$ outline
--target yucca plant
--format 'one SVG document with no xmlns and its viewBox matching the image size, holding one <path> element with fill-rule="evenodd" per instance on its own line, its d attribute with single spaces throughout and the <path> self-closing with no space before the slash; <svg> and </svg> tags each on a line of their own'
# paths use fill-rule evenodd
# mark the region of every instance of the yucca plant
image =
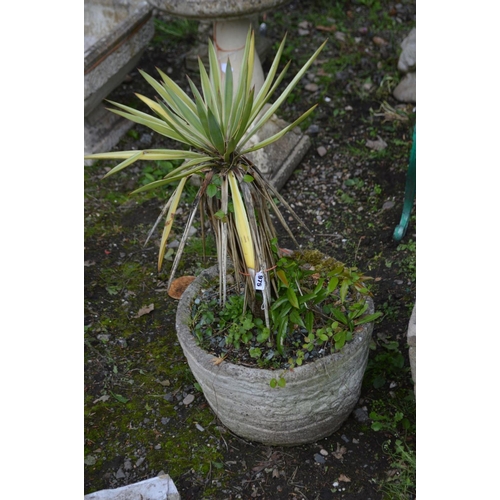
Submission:
<svg viewBox="0 0 500 500">
<path fill-rule="evenodd" d="M 141 71 L 142 75 L 158 94 L 156 101 L 137 94 L 155 115 L 149 114 L 115 102 L 113 112 L 145 126 L 188 147 L 183 149 L 159 149 L 112 152 L 87 155 L 87 159 L 124 160 L 108 172 L 105 177 L 116 173 L 140 160 L 185 160 L 182 164 L 163 178 L 137 189 L 134 193 L 162 187 L 173 182 L 178 184 L 155 225 L 166 215 L 158 259 L 158 271 L 162 267 L 168 239 L 183 190 L 190 177 L 197 175 L 201 181 L 172 266 L 168 287 L 172 282 L 197 210 L 210 221 L 215 236 L 220 276 L 220 297 L 223 305 L 226 300 L 226 277 L 229 257 L 234 264 L 236 279 L 244 278 L 246 302 L 253 307 L 256 297 L 255 289 L 261 290 L 266 322 L 269 328 L 269 306 L 271 299 L 272 281 L 268 272 L 275 264 L 276 255 L 271 245 L 277 236 L 271 216 L 272 211 L 294 240 L 294 236 L 275 202 L 274 197 L 300 222 L 298 216 L 246 155 L 278 140 L 313 112 L 315 105 L 292 123 L 273 136 L 251 146 L 247 142 L 270 119 L 304 75 L 325 45 L 325 41 L 268 108 L 263 108 L 271 99 L 286 74 L 290 62 L 278 73 L 279 64 L 285 44 L 286 36 L 281 43 L 262 87 L 257 93 L 251 83 L 255 54 L 254 33 L 249 29 L 239 78 L 235 80 L 229 59 L 225 72 L 221 72 L 213 44 L 209 39 L 209 72 L 199 60 L 200 91 L 188 76 L 193 98 L 189 97 L 176 83 L 160 70 L 161 82 Z"/>
</svg>

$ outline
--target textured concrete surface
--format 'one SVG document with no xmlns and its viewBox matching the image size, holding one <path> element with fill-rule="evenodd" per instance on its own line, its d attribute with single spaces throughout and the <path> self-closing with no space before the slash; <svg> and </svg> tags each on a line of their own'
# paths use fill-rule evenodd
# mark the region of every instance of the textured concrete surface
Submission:
<svg viewBox="0 0 500 500">
<path fill-rule="evenodd" d="M 123 2 L 120 9 L 114 8 L 111 0 L 86 0 L 85 5 L 85 45 L 86 49 L 84 53 L 84 111 L 86 116 L 115 88 L 122 82 L 124 78 L 136 65 L 147 45 L 154 35 L 154 27 L 151 8 L 146 2 L 140 3 L 133 1 Z"/>
<path fill-rule="evenodd" d="M 393 94 L 396 99 L 402 102 L 416 103 L 416 28 L 413 28 L 407 37 L 401 43 L 402 52 L 400 55 L 398 63 L 398 69 L 404 74 L 398 86 L 394 90 Z"/>
<path fill-rule="evenodd" d="M 101 101 L 123 81 L 125 77 L 137 64 L 144 50 L 154 35 L 152 9 L 146 1 L 130 0 L 117 3 L 112 0 L 85 0 L 85 41 L 84 66 L 84 153 L 88 154 L 110 150 L 133 124 L 104 109 Z M 88 160 L 84 163 L 88 166 L 92 162 Z"/>
<path fill-rule="evenodd" d="M 230 19 L 243 17 L 267 11 L 273 10 L 289 2 L 291 0 L 213 0 L 209 1 L 191 0 L 149 0 L 152 5 L 165 10 L 173 15 L 182 17 L 200 19 Z"/>
<path fill-rule="evenodd" d="M 412 378 L 414 382 L 415 386 L 415 393 L 416 391 L 416 303 L 412 312 L 408 327 L 407 335 L 407 339 L 409 347 L 409 355 L 411 368 Z"/>
<path fill-rule="evenodd" d="M 160 476 L 122 487 L 114 489 L 107 489 L 85 495 L 83 500 L 175 500 L 182 500 L 175 485 L 169 475 L 165 474 Z"/>
<path fill-rule="evenodd" d="M 296 127 L 274 143 L 270 144 L 262 149 L 248 154 L 249 159 L 255 164 L 263 175 L 273 184 L 276 189 L 280 190 L 306 154 L 311 144 L 310 138 L 301 131 L 299 127 Z M 255 135 L 251 137 L 247 144 L 249 146 L 257 143 L 270 137 L 279 132 L 289 125 L 286 121 L 281 119 L 275 114 Z M 264 108 L 263 113 L 271 106 L 267 104 Z"/>
</svg>

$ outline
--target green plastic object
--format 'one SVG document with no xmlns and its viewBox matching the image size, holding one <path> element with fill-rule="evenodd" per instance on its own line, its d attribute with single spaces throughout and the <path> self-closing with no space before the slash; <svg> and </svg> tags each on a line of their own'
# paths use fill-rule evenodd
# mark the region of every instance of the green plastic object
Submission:
<svg viewBox="0 0 500 500">
<path fill-rule="evenodd" d="M 393 238 L 395 241 L 399 241 L 405 236 L 409 222 L 411 211 L 412 210 L 416 192 L 416 126 L 413 133 L 412 147 L 411 151 L 409 165 L 407 174 L 403 209 L 399 225 L 394 229 Z"/>
</svg>

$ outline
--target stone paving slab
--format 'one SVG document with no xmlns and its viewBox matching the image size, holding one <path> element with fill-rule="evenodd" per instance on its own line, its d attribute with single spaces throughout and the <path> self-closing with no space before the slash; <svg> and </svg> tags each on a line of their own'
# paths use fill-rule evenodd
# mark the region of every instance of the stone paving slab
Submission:
<svg viewBox="0 0 500 500">
<path fill-rule="evenodd" d="M 84 500 L 175 500 L 182 500 L 175 485 L 169 475 L 165 474 L 160 476 L 122 487 L 114 489 L 107 489 L 98 491 L 84 496 Z"/>
</svg>

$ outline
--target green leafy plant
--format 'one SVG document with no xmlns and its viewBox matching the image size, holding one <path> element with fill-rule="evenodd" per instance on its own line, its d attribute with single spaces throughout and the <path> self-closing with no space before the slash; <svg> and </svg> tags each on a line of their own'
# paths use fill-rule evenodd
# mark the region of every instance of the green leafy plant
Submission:
<svg viewBox="0 0 500 500">
<path fill-rule="evenodd" d="M 165 205 L 149 237 L 161 219 L 165 217 L 158 258 L 158 271 L 166 257 L 167 242 L 182 195 L 190 178 L 196 175 L 200 180 L 172 266 L 168 289 L 174 277 L 197 211 L 211 223 L 219 266 L 218 314 L 215 307 L 200 306 L 193 321 L 194 331 L 200 343 L 211 337 L 216 329 L 225 333 L 224 346 L 234 350 L 247 349 L 249 357 L 261 365 L 276 363 L 277 358 L 289 358 L 288 366 L 301 365 L 314 350 L 332 351 L 341 349 L 351 338 L 356 328 L 377 318 L 379 314 L 367 314 L 365 277 L 355 268 L 349 268 L 335 261 L 323 262 L 316 254 L 317 268 L 308 268 L 311 258 L 298 253 L 292 258 L 278 246 L 273 214 L 295 242 L 295 238 L 278 206 L 283 206 L 299 224 L 303 224 L 289 205 L 249 159 L 248 154 L 275 142 L 309 116 L 316 105 L 274 135 L 252 145 L 249 141 L 285 102 L 323 48 L 326 40 L 314 53 L 270 105 L 270 101 L 283 79 L 291 62 L 278 72 L 287 37 L 281 42 L 261 89 L 257 92 L 252 84 L 253 67 L 255 56 L 254 33 L 249 30 L 239 76 L 234 77 L 229 58 L 224 71 L 219 65 L 214 44 L 209 40 L 209 69 L 199 60 L 201 90 L 187 77 L 193 99 L 159 69 L 160 81 L 141 71 L 143 76 L 158 94 L 156 101 L 139 94 L 140 99 L 154 114 L 148 113 L 114 102 L 112 111 L 181 144 L 182 148 L 122 151 L 88 155 L 88 159 L 123 160 L 104 176 L 119 172 L 140 160 L 150 161 L 154 167 L 144 173 L 141 185 L 134 194 L 177 182 L 177 186 Z M 234 269 L 236 294 L 242 297 L 228 296 L 227 274 L 230 264 Z M 296 328 L 303 328 L 303 335 L 290 340 Z M 284 377 L 272 380 L 272 385 L 283 386 Z"/>
<path fill-rule="evenodd" d="M 283 257 L 277 262 L 275 272 L 278 279 L 277 298 L 271 307 L 272 324 L 276 333 L 276 344 L 279 354 L 284 355 L 283 343 L 290 323 L 303 328 L 307 332 L 302 347 L 305 351 L 311 351 L 315 348 L 323 348 L 329 346 L 331 352 L 342 349 L 346 341 L 351 340 L 355 328 L 378 318 L 380 313 L 366 314 L 368 306 L 365 300 L 368 290 L 364 284 L 369 278 L 358 272 L 356 268 L 350 268 L 331 259 L 321 263 L 322 255 L 318 252 L 297 252 L 295 258 Z M 320 269 L 307 267 L 311 262 L 318 262 Z M 299 354 L 295 364 L 301 365 L 303 357 Z"/>
<path fill-rule="evenodd" d="M 175 38 L 186 38 L 195 36 L 198 29 L 198 22 L 190 19 L 185 19 L 177 18 L 171 19 L 168 23 L 156 17 L 154 20 L 155 31 L 160 34 Z"/>
<path fill-rule="evenodd" d="M 389 341 L 382 344 L 382 350 L 369 360 L 365 379 L 367 383 L 371 383 L 375 389 L 383 387 L 388 380 L 397 378 L 405 374 L 410 369 L 405 366 L 404 357 L 400 350 L 398 342 L 394 341 Z"/>
<path fill-rule="evenodd" d="M 168 161 L 157 161 L 143 168 L 139 182 L 142 185 L 146 185 L 152 182 L 158 181 L 168 174 L 174 169 L 174 165 L 178 166 L 183 162 L 179 161 L 174 162 Z"/>
<path fill-rule="evenodd" d="M 397 248 L 397 251 L 401 253 L 403 257 L 401 260 L 401 265 L 406 268 L 408 275 L 412 281 L 416 281 L 416 244 L 414 240 L 410 239 L 407 243 L 400 243 Z"/>
<path fill-rule="evenodd" d="M 382 489 L 385 494 L 384 499 L 400 499 L 415 498 L 416 488 L 416 452 L 412 449 L 402 440 L 396 438 L 393 448 L 391 439 L 385 442 L 383 448 L 385 452 L 391 459 L 390 463 L 391 467 L 390 471 L 392 474 L 382 483 Z"/>
<path fill-rule="evenodd" d="M 181 196 L 189 178 L 197 174 L 201 179 L 200 187 L 194 201 L 172 267 L 169 286 L 176 272 L 196 212 L 199 208 L 210 222 L 215 236 L 220 270 L 220 292 L 222 304 L 226 301 L 226 285 L 227 258 L 229 254 L 235 268 L 237 280 L 245 276 L 245 293 L 250 304 L 255 302 L 255 279 L 269 283 L 268 269 L 275 265 L 269 242 L 277 235 L 270 215 L 273 211 L 293 239 L 293 235 L 276 204 L 275 198 L 300 221 L 291 208 L 246 155 L 276 141 L 310 115 L 316 105 L 276 134 L 250 146 L 248 141 L 273 115 L 290 94 L 325 45 L 326 40 L 301 69 L 268 109 L 264 109 L 285 76 L 289 63 L 278 73 L 279 64 L 285 44 L 285 37 L 280 45 L 262 88 L 256 93 L 252 80 L 255 52 L 254 33 L 249 29 L 239 78 L 234 79 L 229 58 L 225 72 L 221 71 L 213 43 L 209 39 L 209 72 L 199 59 L 201 91 L 188 79 L 194 99 L 187 95 L 176 83 L 160 70 L 161 83 L 142 71 L 143 76 L 160 96 L 156 101 L 141 95 L 137 95 L 155 115 L 149 114 L 115 102 L 113 112 L 149 128 L 162 135 L 185 145 L 188 149 L 163 149 L 99 153 L 85 157 L 91 159 L 118 159 L 123 161 L 108 172 L 106 176 L 113 175 L 139 160 L 184 162 L 161 179 L 147 184 L 134 191 L 136 193 L 178 182 L 177 187 L 162 211 L 161 217 L 166 216 L 158 260 L 159 271 L 165 255 L 167 242 Z M 270 299 L 269 286 L 264 292 L 264 307 L 267 312 Z M 265 320 L 269 327 L 268 313 Z"/>
<path fill-rule="evenodd" d="M 364 284 L 369 278 L 363 275 L 355 268 L 351 268 L 316 251 L 299 251 L 291 253 L 287 251 L 289 255 L 278 257 L 276 266 L 272 272 L 276 278 L 277 287 L 270 310 L 270 327 L 266 327 L 262 318 L 245 309 L 244 295 L 230 295 L 223 308 L 219 308 L 217 299 L 199 301 L 193 307 L 193 318 L 191 326 L 200 346 L 234 362 L 245 360 L 247 353 L 257 366 L 269 368 L 284 369 L 302 365 L 306 360 L 341 350 L 347 342 L 351 340 L 356 329 L 363 324 L 376 320 L 382 313 L 367 313 L 366 296 L 370 293 Z M 282 376 L 271 380 L 271 387 L 283 387 L 286 379 Z M 270 242 L 277 255 L 284 252 L 277 247 L 277 239 Z M 213 284 L 207 283 L 207 290 L 213 290 Z"/>
</svg>

